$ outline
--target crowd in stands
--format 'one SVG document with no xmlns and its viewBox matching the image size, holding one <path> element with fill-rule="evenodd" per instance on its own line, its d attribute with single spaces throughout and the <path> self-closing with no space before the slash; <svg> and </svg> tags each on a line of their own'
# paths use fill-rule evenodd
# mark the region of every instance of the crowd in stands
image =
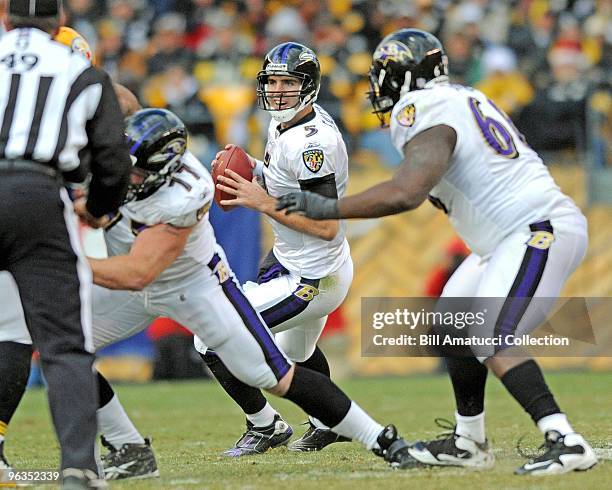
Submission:
<svg viewBox="0 0 612 490">
<path fill-rule="evenodd" d="M 370 54 L 384 35 L 402 27 L 416 27 L 435 33 L 446 46 L 452 81 L 472 85 L 486 93 L 511 116 L 536 150 L 584 149 L 597 143 L 587 141 L 587 114 L 590 103 L 610 121 L 612 65 L 612 0 L 323 0 L 319 1 L 241 0 L 65 0 L 68 24 L 81 33 L 93 47 L 97 61 L 116 80 L 134 90 L 145 105 L 168 107 L 179 114 L 191 128 L 197 153 L 205 155 L 228 141 L 244 145 L 256 154 L 261 153 L 261 139 L 267 127 L 267 114 L 255 109 L 255 78 L 267 49 L 289 39 L 305 43 L 319 53 L 324 77 L 318 101 L 336 118 L 352 150 L 364 147 L 378 152 L 388 164 L 398 163 L 399 157 L 378 130 L 378 119 L 370 114 L 365 74 L 370 64 Z M 609 159 L 604 138 L 603 159 Z"/>
</svg>

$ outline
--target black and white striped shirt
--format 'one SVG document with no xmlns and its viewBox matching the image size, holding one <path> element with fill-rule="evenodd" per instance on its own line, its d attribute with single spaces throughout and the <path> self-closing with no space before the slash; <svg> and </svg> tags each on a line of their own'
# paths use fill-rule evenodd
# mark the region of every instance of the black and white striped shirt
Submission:
<svg viewBox="0 0 612 490">
<path fill-rule="evenodd" d="M 50 165 L 62 172 L 67 179 L 79 181 L 89 170 L 92 174 L 88 204 L 89 211 L 96 216 L 115 210 L 121 202 L 131 162 L 124 140 L 123 119 L 109 76 L 95 68 L 80 54 L 53 40 L 49 34 L 35 28 L 22 28 L 9 31 L 0 38 L 0 160 L 29 160 Z"/>
</svg>

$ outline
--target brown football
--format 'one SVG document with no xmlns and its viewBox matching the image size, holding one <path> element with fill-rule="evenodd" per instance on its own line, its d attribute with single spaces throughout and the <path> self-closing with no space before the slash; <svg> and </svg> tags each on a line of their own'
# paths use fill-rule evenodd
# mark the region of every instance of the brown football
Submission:
<svg viewBox="0 0 612 490">
<path fill-rule="evenodd" d="M 251 181 L 253 176 L 250 159 L 245 151 L 239 146 L 233 145 L 228 149 L 223 150 L 214 167 L 212 172 L 212 176 L 215 187 L 214 199 L 216 203 L 222 210 L 227 211 L 234 209 L 236 206 L 225 206 L 219 203 L 223 200 L 234 200 L 235 196 L 222 191 L 216 187 L 218 176 L 225 175 L 225 169 L 230 169 L 237 173 L 247 180 Z"/>
</svg>

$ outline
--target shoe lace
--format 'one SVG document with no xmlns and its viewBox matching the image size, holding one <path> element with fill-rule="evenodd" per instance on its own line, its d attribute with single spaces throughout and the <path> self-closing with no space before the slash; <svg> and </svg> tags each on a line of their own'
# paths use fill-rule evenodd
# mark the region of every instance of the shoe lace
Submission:
<svg viewBox="0 0 612 490">
<path fill-rule="evenodd" d="M 432 449 L 439 451 L 444 449 L 448 446 L 454 446 L 454 442 L 455 436 L 456 425 L 447 419 L 438 417 L 434 419 L 434 423 L 440 428 L 446 430 L 436 436 L 435 440 L 431 441 L 428 445 Z"/>
<path fill-rule="evenodd" d="M 534 451 L 530 451 L 525 449 L 521 445 L 523 441 L 527 436 L 528 434 L 524 433 L 518 440 L 516 444 L 516 450 L 518 454 L 522 457 L 533 461 L 544 456 L 546 454 L 551 450 L 555 443 L 554 441 L 547 440 L 543 443 Z"/>
</svg>

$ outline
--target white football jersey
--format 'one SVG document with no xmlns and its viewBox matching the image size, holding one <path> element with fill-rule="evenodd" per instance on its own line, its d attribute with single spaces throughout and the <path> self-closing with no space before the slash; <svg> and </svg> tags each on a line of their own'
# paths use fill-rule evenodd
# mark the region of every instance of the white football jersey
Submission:
<svg viewBox="0 0 612 490">
<path fill-rule="evenodd" d="M 390 122 L 393 144 L 402 155 L 405 144 L 420 132 L 438 125 L 453 127 L 457 135 L 456 145 L 447 171 L 430 193 L 432 203 L 446 212 L 456 231 L 471 249 L 480 256 L 489 254 L 503 238 L 521 226 L 563 216 L 573 215 L 584 224 L 585 219 L 572 200 L 561 192 L 537 153 L 528 146 L 509 118 L 479 91 L 469 87 L 443 83 L 405 94 L 394 107 Z"/>
<path fill-rule="evenodd" d="M 172 178 L 150 196 L 144 199 L 130 202 L 120 207 L 116 222 L 106 229 L 104 235 L 109 256 L 128 254 L 137 235 L 148 227 L 164 223 L 179 227 L 195 226 L 190 235 L 183 251 L 171 265 L 159 275 L 157 279 L 147 287 L 164 282 L 180 279 L 190 275 L 193 269 L 209 263 L 213 255 L 216 241 L 213 229 L 208 219 L 208 211 L 213 201 L 214 187 L 210 174 L 188 150 L 182 158 L 182 167 L 173 174 Z"/>
<path fill-rule="evenodd" d="M 307 189 L 314 179 L 328 178 L 328 183 L 335 187 L 338 199 L 344 195 L 348 180 L 348 158 L 345 145 L 339 130 L 330 115 L 319 106 L 314 104 L 314 111 L 303 119 L 296 125 L 281 131 L 277 122 L 271 120 L 265 152 L 263 173 L 267 192 L 273 197 L 277 198 L 288 193 Z M 275 238 L 273 251 L 280 263 L 290 271 L 306 278 L 316 279 L 322 278 L 339 269 L 350 255 L 350 249 L 345 236 L 346 224 L 341 220 L 338 233 L 333 240 L 327 241 L 293 230 L 270 218 Z"/>
</svg>

